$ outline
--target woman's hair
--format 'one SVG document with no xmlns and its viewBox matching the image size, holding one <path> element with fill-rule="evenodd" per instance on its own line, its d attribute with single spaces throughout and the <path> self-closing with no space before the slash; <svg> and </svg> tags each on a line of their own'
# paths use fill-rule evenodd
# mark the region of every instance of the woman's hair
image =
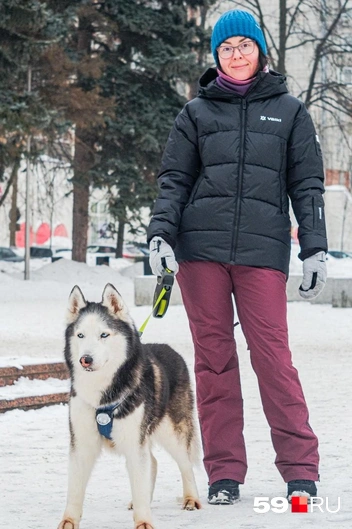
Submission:
<svg viewBox="0 0 352 529">
<path fill-rule="evenodd" d="M 259 49 L 259 71 L 262 71 L 265 67 L 269 65 L 269 57 L 262 52 L 260 48 Z"/>
</svg>

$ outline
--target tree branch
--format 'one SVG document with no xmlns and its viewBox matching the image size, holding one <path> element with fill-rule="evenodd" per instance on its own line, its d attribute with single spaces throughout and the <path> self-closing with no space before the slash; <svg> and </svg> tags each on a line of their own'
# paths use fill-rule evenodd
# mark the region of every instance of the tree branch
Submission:
<svg viewBox="0 0 352 529">
<path fill-rule="evenodd" d="M 323 52 L 324 46 L 330 36 L 336 27 L 342 15 L 349 0 L 344 0 L 343 6 L 341 8 L 333 21 L 323 37 L 321 38 L 319 43 L 316 48 L 315 53 L 315 57 L 309 80 L 307 93 L 305 101 L 307 108 L 310 106 L 314 82 L 317 74 L 318 68 Z"/>
<path fill-rule="evenodd" d="M 3 194 L 0 198 L 0 207 L 3 205 L 14 181 L 20 165 L 20 159 L 19 157 L 15 159 L 14 163 L 9 180 L 7 181 L 4 193 Z"/>
</svg>

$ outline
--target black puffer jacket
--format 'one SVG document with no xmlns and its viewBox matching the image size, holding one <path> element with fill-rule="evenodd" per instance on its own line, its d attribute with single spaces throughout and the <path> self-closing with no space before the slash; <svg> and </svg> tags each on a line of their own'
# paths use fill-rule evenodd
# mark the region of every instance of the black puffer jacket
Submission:
<svg viewBox="0 0 352 529">
<path fill-rule="evenodd" d="M 288 275 L 290 243 L 289 195 L 299 226 L 299 240 L 303 257 L 313 253 L 315 249 L 327 250 L 323 197 L 323 168 L 321 151 L 312 121 L 303 103 L 288 93 L 283 76 L 274 72 L 260 72 L 245 98 L 223 91 L 214 81 L 217 75 L 216 69 L 209 69 L 202 78 L 198 97 L 187 103 L 176 119 L 165 149 L 158 181 L 160 190 L 148 232 L 148 240 L 158 234 L 173 247 L 178 261 L 204 260 L 277 269 Z"/>
</svg>

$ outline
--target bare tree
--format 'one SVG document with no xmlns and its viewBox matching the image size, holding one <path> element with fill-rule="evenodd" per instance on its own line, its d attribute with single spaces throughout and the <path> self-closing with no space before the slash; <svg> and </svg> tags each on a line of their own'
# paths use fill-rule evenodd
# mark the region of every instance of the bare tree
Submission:
<svg viewBox="0 0 352 529">
<path fill-rule="evenodd" d="M 18 183 L 18 173 L 20 165 L 20 160 L 16 159 L 12 170 L 12 174 L 14 175 L 12 186 L 11 208 L 9 214 L 10 220 L 9 224 L 10 240 L 10 246 L 16 246 L 16 235 L 17 225 L 19 214 L 19 210 L 17 205 Z"/>
<path fill-rule="evenodd" d="M 286 0 L 279 0 L 279 15 L 275 25 L 271 17 L 264 13 L 264 0 L 244 0 L 240 1 L 232 0 L 231 4 L 235 7 L 247 9 L 256 16 L 265 34 L 268 45 L 270 62 L 273 68 L 290 78 L 290 72 L 287 63 L 287 56 L 293 50 L 302 53 L 303 58 L 304 49 L 309 49 L 310 60 L 307 64 L 308 72 L 308 84 L 296 95 L 303 99 L 308 108 L 312 105 L 323 107 L 330 113 L 340 111 L 349 116 L 352 116 L 352 105 L 347 93 L 345 84 L 338 78 L 337 72 L 344 64 L 348 55 L 352 58 L 352 41 L 350 35 L 350 29 L 352 21 L 352 0 L 299 0 L 293 3 Z"/>
<path fill-rule="evenodd" d="M 17 219 L 18 215 L 17 200 L 17 189 L 18 173 L 20 165 L 20 157 L 17 157 L 14 161 L 11 171 L 10 175 L 5 182 L 5 189 L 3 193 L 0 198 L 0 208 L 4 203 L 12 187 L 11 207 L 9 213 L 10 223 L 9 221 L 10 241 L 10 246 L 15 246 L 16 242 L 15 234 L 16 234 Z"/>
<path fill-rule="evenodd" d="M 350 170 L 348 159 L 351 159 L 351 143 L 347 125 L 352 122 L 351 80 L 344 79 L 344 73 L 352 72 L 352 41 L 351 37 L 352 15 L 352 0 L 278 0 L 274 1 L 262 0 L 230 0 L 226 5 L 235 8 L 244 9 L 253 13 L 263 29 L 268 46 L 269 59 L 271 67 L 286 76 L 292 92 L 303 101 L 313 114 L 321 140 L 327 167 L 342 167 L 346 170 Z M 291 65 L 293 60 L 297 65 L 297 57 L 301 57 L 307 72 L 298 79 L 294 77 Z M 343 149 L 343 157 L 337 161 L 336 146 Z"/>
<path fill-rule="evenodd" d="M 10 190 L 13 184 L 15 179 L 17 178 L 17 174 L 19 167 L 19 159 L 18 157 L 13 164 L 10 176 L 9 177 L 6 181 L 5 184 L 5 189 L 3 193 L 0 198 L 0 206 L 2 206 L 5 201 Z"/>
<path fill-rule="evenodd" d="M 196 20 L 197 41 L 194 45 L 194 51 L 196 55 L 196 64 L 200 74 L 208 62 L 209 44 L 207 37 L 207 30 L 209 23 L 209 18 L 213 15 L 215 0 L 204 0 L 203 5 L 189 9 L 189 18 Z M 198 91 L 198 80 L 196 77 L 194 80 L 188 83 L 188 98 L 191 99 L 197 95 Z"/>
</svg>

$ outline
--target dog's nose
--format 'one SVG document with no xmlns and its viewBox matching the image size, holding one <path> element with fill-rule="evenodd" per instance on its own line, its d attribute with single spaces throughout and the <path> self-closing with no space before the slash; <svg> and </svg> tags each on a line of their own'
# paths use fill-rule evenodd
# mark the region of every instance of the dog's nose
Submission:
<svg viewBox="0 0 352 529">
<path fill-rule="evenodd" d="M 93 358 L 89 355 L 84 355 L 80 358 L 80 362 L 83 367 L 86 368 L 91 366 L 93 362 Z"/>
</svg>

